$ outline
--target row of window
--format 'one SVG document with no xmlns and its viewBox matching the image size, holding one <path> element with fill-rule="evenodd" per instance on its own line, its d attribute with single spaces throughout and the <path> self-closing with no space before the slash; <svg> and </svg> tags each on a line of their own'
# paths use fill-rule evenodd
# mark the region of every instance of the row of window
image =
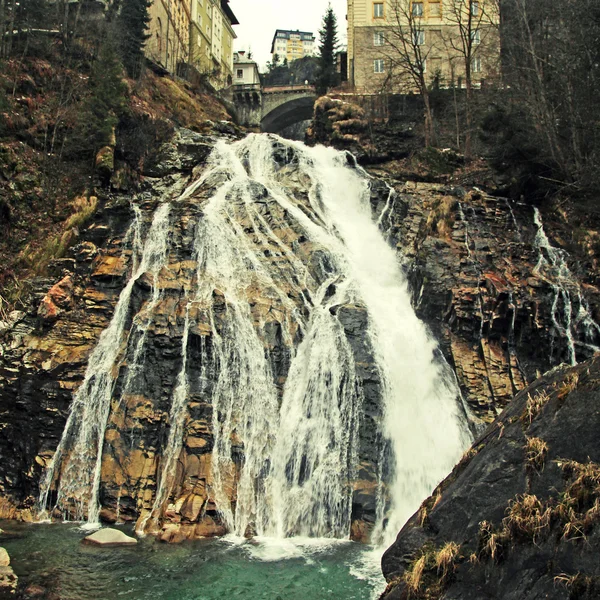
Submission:
<svg viewBox="0 0 600 600">
<path fill-rule="evenodd" d="M 430 1 L 428 4 L 428 16 L 431 17 L 438 18 L 442 16 L 442 7 L 440 1 Z M 411 9 L 412 16 L 417 17 L 422 17 L 425 15 L 424 2 L 420 1 L 412 2 Z M 384 2 L 373 2 L 373 18 L 384 18 Z M 479 1 L 472 1 L 470 5 L 471 16 L 479 16 L 480 12 Z"/>
<path fill-rule="evenodd" d="M 385 73 L 385 63 L 384 59 L 374 59 L 374 73 Z M 471 71 L 474 73 L 481 73 L 481 57 L 474 57 L 471 62 Z M 427 61 L 425 58 L 423 61 L 423 66 L 424 72 L 427 72 Z"/>
<path fill-rule="evenodd" d="M 373 33 L 373 46 L 381 46 L 385 45 L 385 33 L 382 31 L 377 31 Z M 416 30 L 413 34 L 414 38 L 413 39 L 415 45 L 425 45 L 425 30 Z M 481 40 L 481 35 L 479 30 L 471 31 L 471 38 L 474 46 L 480 44 Z"/>
</svg>

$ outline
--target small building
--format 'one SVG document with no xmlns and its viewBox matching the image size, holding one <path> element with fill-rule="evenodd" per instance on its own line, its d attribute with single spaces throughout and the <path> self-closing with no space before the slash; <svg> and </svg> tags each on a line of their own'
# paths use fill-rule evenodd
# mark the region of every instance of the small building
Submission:
<svg viewBox="0 0 600 600">
<path fill-rule="evenodd" d="M 260 85 L 260 78 L 257 63 L 247 56 L 245 51 L 234 52 L 233 67 L 233 84 L 236 86 L 240 85 L 247 86 Z"/>
<path fill-rule="evenodd" d="M 271 55 L 275 61 L 275 54 L 281 62 L 284 58 L 289 62 L 306 56 L 310 56 L 314 55 L 316 50 L 315 37 L 312 32 L 307 32 L 277 29 L 274 35 L 271 48 Z"/>
</svg>

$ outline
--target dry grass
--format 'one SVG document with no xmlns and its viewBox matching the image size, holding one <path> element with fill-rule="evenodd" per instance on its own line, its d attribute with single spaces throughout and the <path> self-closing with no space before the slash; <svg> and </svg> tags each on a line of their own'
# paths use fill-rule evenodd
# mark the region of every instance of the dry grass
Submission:
<svg viewBox="0 0 600 600">
<path fill-rule="evenodd" d="M 558 391 L 558 397 L 561 401 L 563 399 L 577 388 L 579 383 L 579 373 L 573 372 L 568 375 L 563 382 Z"/>
<path fill-rule="evenodd" d="M 600 522 L 600 465 L 593 462 L 581 463 L 571 460 L 557 460 L 557 464 L 561 467 L 565 476 L 569 481 L 554 511 L 555 516 L 561 521 L 563 528 L 563 539 L 571 541 L 581 539 L 586 539 L 588 533 L 594 525 Z"/>
<path fill-rule="evenodd" d="M 88 223 L 91 217 L 96 210 L 98 202 L 97 197 L 93 196 L 88 198 L 81 196 L 74 200 L 72 204 L 74 212 L 64 223 L 64 229 L 67 230 L 74 228 L 79 228 Z"/>
<path fill-rule="evenodd" d="M 460 546 L 454 542 L 451 541 L 446 543 L 435 555 L 435 562 L 438 574 L 445 580 L 453 573 L 456 561 L 460 553 Z"/>
<path fill-rule="evenodd" d="M 503 522 L 503 526 L 510 536 L 511 539 L 523 539 L 535 541 L 537 537 L 549 530 L 553 513 L 552 509 L 544 504 L 534 495 L 528 494 L 524 494 L 509 503 L 508 513 Z"/>
<path fill-rule="evenodd" d="M 420 527 L 424 527 L 428 520 L 430 514 L 440 502 L 442 498 L 441 490 L 437 487 L 433 494 L 423 502 L 418 512 L 418 519 Z"/>
<path fill-rule="evenodd" d="M 595 593 L 599 591 L 600 587 L 600 580 L 596 577 L 587 576 L 580 573 L 569 575 L 565 573 L 562 573 L 554 577 L 554 584 L 564 586 L 569 592 L 569 600 L 575 600 L 585 598 L 595 598 L 599 597 Z"/>
<path fill-rule="evenodd" d="M 456 217 L 455 210 L 458 204 L 458 200 L 454 197 L 450 196 L 445 196 L 435 202 L 428 216 L 426 225 L 428 231 L 438 235 L 443 238 L 449 239 L 452 234 L 453 225 Z"/>
<path fill-rule="evenodd" d="M 428 599 L 441 597 L 455 572 L 457 564 L 460 559 L 460 546 L 451 540 L 438 549 L 427 544 L 421 549 L 421 553 L 401 577 L 406 590 L 406 597 L 412 599 Z"/>
<path fill-rule="evenodd" d="M 509 537 L 506 531 L 502 530 L 498 532 L 495 531 L 493 525 L 488 521 L 485 520 L 479 523 L 479 538 L 480 552 L 481 556 L 488 557 L 495 561 L 499 561 L 502 556 L 505 546 L 509 540 Z"/>
<path fill-rule="evenodd" d="M 410 594 L 415 594 L 419 592 L 422 585 L 422 580 L 427 564 L 427 559 L 426 555 L 423 555 L 417 559 L 405 573 L 403 578 L 408 590 Z"/>
<path fill-rule="evenodd" d="M 78 229 L 87 224 L 97 208 L 97 198 L 93 196 L 89 198 L 81 197 L 76 198 L 72 204 L 74 211 L 66 220 L 63 225 L 63 232 L 49 238 L 40 247 L 33 247 L 29 243 L 24 249 L 21 254 L 21 258 L 24 264 L 36 274 L 43 274 L 51 260 L 63 257 L 78 235 Z"/>
<path fill-rule="evenodd" d="M 546 442 L 539 438 L 533 437 L 529 437 L 525 446 L 526 456 L 526 468 L 530 471 L 541 472 L 544 466 L 549 448 Z"/>
<path fill-rule="evenodd" d="M 550 398 L 545 390 L 538 390 L 534 395 L 528 394 L 524 416 L 525 421 L 530 425 L 539 414 L 544 406 Z"/>
</svg>

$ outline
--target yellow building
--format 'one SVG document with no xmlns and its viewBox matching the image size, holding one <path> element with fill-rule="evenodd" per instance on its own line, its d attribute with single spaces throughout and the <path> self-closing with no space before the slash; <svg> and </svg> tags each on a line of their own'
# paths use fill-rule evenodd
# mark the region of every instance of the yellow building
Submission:
<svg viewBox="0 0 600 600">
<path fill-rule="evenodd" d="M 348 78 L 358 93 L 376 93 L 384 91 L 405 92 L 414 91 L 414 80 L 409 71 L 421 65 L 429 82 L 437 81 L 441 87 L 465 86 L 466 62 L 463 42 L 468 38 L 471 80 L 474 87 L 479 87 L 483 80 L 498 75 L 500 48 L 499 44 L 497 3 L 492 0 L 348 0 Z"/>
<path fill-rule="evenodd" d="M 213 0 L 191 0 L 191 17 L 190 40 L 190 62 L 197 70 L 200 74 L 211 74 L 215 67 L 212 62 L 212 36 Z"/>
<path fill-rule="evenodd" d="M 149 58 L 170 72 L 185 76 L 189 70 L 184 68 L 189 65 L 195 73 L 205 76 L 217 89 L 231 84 L 233 72 L 233 41 L 236 36 L 232 26 L 239 23 L 229 5 L 229 0 L 154 0 L 149 10 L 151 18 L 150 29 L 150 37 L 146 44 L 146 53 Z"/>
<path fill-rule="evenodd" d="M 281 63 L 285 58 L 289 62 L 307 56 L 315 55 L 315 36 L 310 32 L 283 30 L 277 29 L 274 35 L 271 48 L 271 53 L 274 60 L 275 54 Z"/>
<path fill-rule="evenodd" d="M 154 0 L 149 9 L 151 20 L 149 26 L 150 36 L 146 43 L 146 53 L 149 58 L 171 72 L 176 73 L 179 65 L 183 65 L 188 62 L 189 54 L 190 25 L 191 21 L 190 8 L 190 0 Z"/>
</svg>

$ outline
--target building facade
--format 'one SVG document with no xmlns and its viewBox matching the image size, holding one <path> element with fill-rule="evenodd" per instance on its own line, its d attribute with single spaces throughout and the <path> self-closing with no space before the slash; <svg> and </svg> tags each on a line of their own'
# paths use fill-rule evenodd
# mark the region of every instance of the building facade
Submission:
<svg viewBox="0 0 600 600">
<path fill-rule="evenodd" d="M 415 90 L 414 77 L 410 71 L 421 67 L 428 82 L 443 87 L 466 86 L 466 64 L 470 65 L 470 79 L 473 87 L 479 87 L 484 80 L 497 76 L 499 71 L 500 49 L 498 26 L 497 2 L 489 0 L 348 0 L 348 79 L 358 93 L 409 92 Z"/>
<path fill-rule="evenodd" d="M 189 0 L 154 0 L 149 8 L 150 20 L 150 34 L 145 47 L 146 53 L 149 58 L 169 71 L 173 73 L 177 72 L 178 65 L 188 63 L 189 51 L 189 37 L 191 19 L 190 10 L 191 6 Z"/>
<path fill-rule="evenodd" d="M 257 63 L 247 56 L 246 52 L 242 51 L 234 52 L 233 67 L 233 85 L 253 86 L 260 85 L 260 78 Z"/>
<path fill-rule="evenodd" d="M 181 73 L 184 67 L 191 67 L 194 73 L 205 77 L 218 89 L 231 85 L 233 80 L 233 41 L 236 36 L 233 27 L 239 23 L 229 4 L 229 0 L 154 0 L 150 8 L 150 37 L 146 44 L 146 52 L 149 58 L 172 73 Z"/>
<path fill-rule="evenodd" d="M 285 30 L 277 29 L 274 35 L 271 48 L 271 55 L 275 61 L 275 54 L 281 63 L 285 58 L 289 62 L 306 56 L 310 56 L 314 55 L 316 50 L 315 41 L 315 37 L 312 32 L 308 32 Z"/>
</svg>

